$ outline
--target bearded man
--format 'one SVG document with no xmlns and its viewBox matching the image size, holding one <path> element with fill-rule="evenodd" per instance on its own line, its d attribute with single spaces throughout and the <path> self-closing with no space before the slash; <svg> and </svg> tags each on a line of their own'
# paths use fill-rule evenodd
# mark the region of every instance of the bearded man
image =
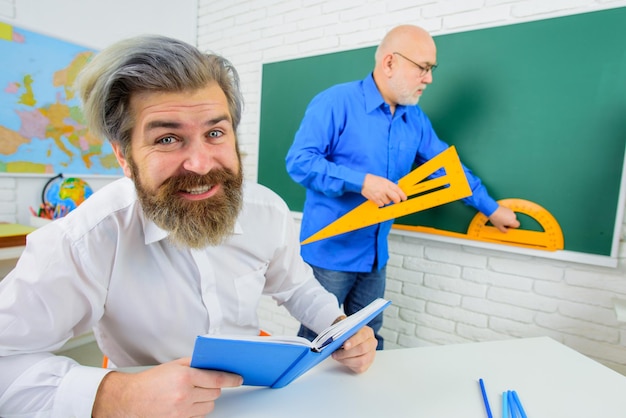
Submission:
<svg viewBox="0 0 626 418">
<path fill-rule="evenodd" d="M 336 299 L 316 281 L 310 268 L 299 256 L 299 243 L 288 207 L 278 196 L 265 187 L 244 181 L 236 131 L 241 118 L 242 102 L 236 70 L 222 56 L 202 53 L 192 46 L 166 37 L 144 36 L 118 42 L 97 55 L 81 73 L 78 86 L 90 132 L 109 140 L 125 176 L 100 189 L 70 214 L 32 233 L 17 266 L 0 284 L 0 416 L 202 416 L 212 411 L 222 388 L 241 385 L 242 377 L 224 372 L 190 368 L 190 355 L 197 334 L 259 334 L 259 322 L 256 311 L 261 295 L 269 295 L 303 323 L 318 332 L 345 316 Z M 92 330 L 101 350 L 116 367 L 157 365 L 139 373 L 88 367 L 52 353 L 70 339 Z M 355 372 L 365 371 L 373 361 L 376 343 L 372 329 L 365 327 L 351 338 L 332 356 Z"/>
</svg>

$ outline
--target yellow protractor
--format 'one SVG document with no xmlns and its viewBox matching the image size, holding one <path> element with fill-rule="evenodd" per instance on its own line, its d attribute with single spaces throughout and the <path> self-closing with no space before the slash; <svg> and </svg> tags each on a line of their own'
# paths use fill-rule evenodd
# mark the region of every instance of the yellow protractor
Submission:
<svg viewBox="0 0 626 418">
<path fill-rule="evenodd" d="M 544 231 L 535 231 L 520 229 L 510 229 L 505 233 L 500 232 L 497 228 L 488 224 L 488 217 L 481 213 L 474 216 L 468 228 L 467 233 L 468 238 L 511 245 L 542 249 L 552 251 L 564 249 L 564 240 L 562 230 L 558 222 L 554 216 L 543 207 L 533 202 L 523 199 L 511 198 L 498 201 L 499 204 L 512 210 L 517 213 L 525 214 L 535 220 L 541 227 Z"/>
<path fill-rule="evenodd" d="M 496 228 L 488 224 L 488 218 L 482 213 L 476 214 L 470 223 L 466 234 L 429 227 L 394 224 L 392 228 L 402 230 L 432 234 L 456 238 L 468 239 L 549 251 L 563 250 L 564 246 L 564 240 L 561 228 L 555 217 L 543 207 L 531 201 L 515 198 L 499 200 L 500 205 L 507 207 L 515 212 L 524 214 L 535 220 L 541 227 L 543 231 L 534 231 L 522 229 L 509 229 L 506 233 L 502 233 Z"/>
</svg>

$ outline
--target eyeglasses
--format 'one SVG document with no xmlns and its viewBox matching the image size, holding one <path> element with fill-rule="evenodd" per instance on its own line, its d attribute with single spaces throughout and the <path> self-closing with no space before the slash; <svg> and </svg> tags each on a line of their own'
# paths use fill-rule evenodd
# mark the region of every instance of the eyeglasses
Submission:
<svg viewBox="0 0 626 418">
<path fill-rule="evenodd" d="M 422 77 L 426 75 L 430 70 L 431 74 L 437 67 L 437 65 L 424 66 L 419 64 L 400 53 L 398 52 L 393 52 L 393 54 L 395 54 L 403 58 L 408 61 L 414 65 L 420 70 L 419 77 Z"/>
</svg>

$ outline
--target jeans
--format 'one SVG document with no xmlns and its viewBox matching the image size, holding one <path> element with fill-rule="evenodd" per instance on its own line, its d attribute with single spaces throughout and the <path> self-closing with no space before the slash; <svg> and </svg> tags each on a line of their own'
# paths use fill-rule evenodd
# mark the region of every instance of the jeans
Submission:
<svg viewBox="0 0 626 418">
<path fill-rule="evenodd" d="M 316 279 L 322 284 L 322 286 L 337 297 L 340 306 L 342 305 L 346 315 L 350 315 L 358 311 L 377 298 L 384 296 L 386 277 L 386 267 L 381 268 L 380 270 L 367 273 L 334 271 L 312 266 Z M 382 313 L 377 316 L 368 324 L 374 331 L 375 336 L 378 342 L 377 350 L 382 350 L 384 343 L 383 337 L 378 334 L 382 326 L 383 318 Z M 316 333 L 301 325 L 298 335 L 305 338 L 312 340 L 316 337 Z"/>
</svg>

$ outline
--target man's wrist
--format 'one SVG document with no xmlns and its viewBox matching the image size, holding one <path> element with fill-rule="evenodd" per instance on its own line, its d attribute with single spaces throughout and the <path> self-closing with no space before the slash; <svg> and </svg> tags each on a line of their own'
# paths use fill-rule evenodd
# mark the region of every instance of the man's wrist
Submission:
<svg viewBox="0 0 626 418">
<path fill-rule="evenodd" d="M 105 416 L 110 416 L 121 411 L 115 411 L 115 400 L 120 400 L 121 394 L 119 391 L 120 387 L 120 383 L 124 377 L 122 373 L 113 371 L 105 375 L 97 391 L 92 410 L 92 417 Z"/>
</svg>

